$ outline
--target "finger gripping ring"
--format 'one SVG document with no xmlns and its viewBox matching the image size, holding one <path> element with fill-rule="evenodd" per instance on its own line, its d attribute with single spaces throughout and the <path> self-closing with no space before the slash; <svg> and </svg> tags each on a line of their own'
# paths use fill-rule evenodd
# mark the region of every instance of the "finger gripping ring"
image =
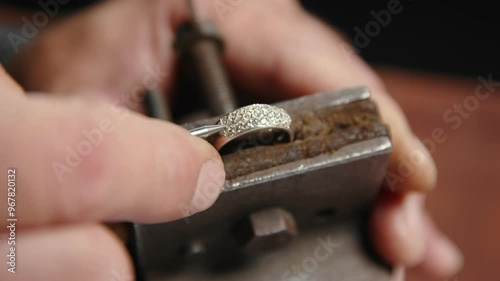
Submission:
<svg viewBox="0 0 500 281">
<path fill-rule="evenodd" d="M 220 119 L 217 124 L 225 125 L 226 129 L 221 132 L 219 137 L 215 140 L 214 145 L 217 150 L 222 151 L 233 151 L 236 149 L 243 149 L 259 145 L 272 144 L 278 142 L 285 142 L 293 140 L 293 131 L 291 127 L 292 120 L 289 114 L 283 109 L 275 106 L 264 104 L 252 104 L 254 105 L 245 106 L 227 114 Z"/>
</svg>

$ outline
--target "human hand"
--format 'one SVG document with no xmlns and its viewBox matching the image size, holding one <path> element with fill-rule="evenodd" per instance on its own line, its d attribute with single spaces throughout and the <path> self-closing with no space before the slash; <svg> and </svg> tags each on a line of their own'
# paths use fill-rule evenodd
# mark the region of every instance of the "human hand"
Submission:
<svg viewBox="0 0 500 281">
<path fill-rule="evenodd" d="M 218 152 L 207 142 L 191 135 L 184 129 L 169 123 L 150 119 L 119 106 L 120 102 L 110 104 L 98 99 L 97 87 L 84 97 L 54 97 L 26 92 L 0 67 L 0 153 L 0 181 L 7 186 L 0 195 L 0 220 L 9 224 L 10 228 L 1 227 L 0 251 L 9 262 L 0 269 L 0 280 L 132 280 L 134 274 L 132 263 L 123 242 L 100 222 L 116 222 L 131 221 L 141 223 L 156 223 L 178 219 L 206 209 L 216 200 L 225 179 L 223 164 Z M 150 76 L 147 81 L 155 81 Z M 18 221 L 7 221 L 14 218 Z"/>
<path fill-rule="evenodd" d="M 384 119 L 391 127 L 394 150 L 391 160 L 385 190 L 378 201 L 371 220 L 372 237 L 379 253 L 392 264 L 409 268 L 417 267 L 437 277 L 445 277 L 456 273 L 462 262 L 459 252 L 433 225 L 424 209 L 424 196 L 434 188 L 436 181 L 436 168 L 427 150 L 413 134 L 400 108 L 389 95 L 377 76 L 360 58 L 346 49 L 348 45 L 338 33 L 304 11 L 295 1 L 285 0 L 267 1 L 232 1 L 239 4 L 222 17 L 211 1 L 198 1 L 202 13 L 216 22 L 226 40 L 225 62 L 232 79 L 240 86 L 263 98 L 289 98 L 347 87 L 365 85 L 369 87 Z M 174 63 L 173 39 L 178 26 L 190 17 L 185 1 L 178 0 L 166 1 L 156 0 L 151 1 L 112 1 L 102 3 L 50 28 L 26 48 L 16 62 L 14 72 L 19 81 L 29 90 L 44 91 L 63 95 L 68 93 L 103 96 L 135 110 L 141 109 L 138 103 L 124 102 L 134 87 L 141 86 L 153 68 L 165 73 L 173 73 Z M 170 75 L 161 79 L 160 87 L 169 90 L 173 81 Z M 139 148 L 144 138 L 130 137 Z M 108 186 L 101 185 L 101 191 L 111 192 Z M 131 189 L 121 193 L 135 194 L 131 184 Z M 72 268 L 73 272 L 80 272 L 82 268 Z M 108 211 L 117 211 L 107 206 Z M 124 161 L 123 166 L 132 164 Z M 130 215 L 136 211 L 132 207 Z M 57 150 L 56 144 L 50 146 Z"/>
</svg>

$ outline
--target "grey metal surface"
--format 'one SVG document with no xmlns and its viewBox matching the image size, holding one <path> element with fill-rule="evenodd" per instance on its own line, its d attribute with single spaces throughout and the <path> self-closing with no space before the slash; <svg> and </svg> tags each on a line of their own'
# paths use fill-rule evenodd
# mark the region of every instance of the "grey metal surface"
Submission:
<svg viewBox="0 0 500 281">
<path fill-rule="evenodd" d="M 271 208 L 255 212 L 249 215 L 248 219 L 244 219 L 236 228 L 235 237 L 242 246 L 242 250 L 247 254 L 254 256 L 284 247 L 285 246 L 292 241 L 292 239 L 298 235 L 298 231 L 296 223 L 292 214 L 282 208 Z"/>
<path fill-rule="evenodd" d="M 151 275 L 151 281 L 282 281 L 390 281 L 392 277 L 391 269 L 382 265 L 375 263 L 364 247 L 357 220 L 342 221 L 327 227 L 313 231 L 302 233 L 297 237 L 285 248 L 265 254 L 258 259 L 251 265 L 234 272 L 230 272 L 222 275 L 207 272 L 200 268 L 194 266 L 185 268 L 182 272 L 171 275 Z"/>
<path fill-rule="evenodd" d="M 373 203 L 386 170 L 392 148 L 390 140 L 385 136 L 348 145 L 335 152 L 278 166 L 226 181 L 219 199 L 210 209 L 186 219 L 164 224 L 135 226 L 137 242 L 137 258 L 140 267 L 149 277 L 156 276 L 155 280 L 199 280 L 203 275 L 203 280 L 259 280 L 259 276 L 264 273 L 270 276 L 282 274 L 284 269 L 293 267 L 295 262 L 300 261 L 300 256 L 311 251 L 312 236 L 303 236 L 302 232 L 317 229 L 311 233 L 313 238 L 330 229 L 342 237 L 346 236 L 345 231 L 351 232 L 353 236 L 359 236 L 360 229 L 338 227 L 344 219 L 355 225 L 360 221 L 352 217 Z M 213 273 L 211 266 L 220 266 L 233 260 L 234 250 L 241 247 L 234 234 L 234 229 L 242 219 L 247 218 L 249 214 L 275 207 L 282 208 L 292 214 L 300 232 L 299 241 L 295 241 L 284 251 L 279 259 L 262 257 L 240 269 L 235 273 Z M 318 266 L 315 275 L 306 280 L 351 280 L 355 281 L 370 280 L 389 280 L 390 272 L 372 259 L 362 249 L 360 240 L 353 238 L 345 245 L 343 256 L 334 256 Z M 309 96 L 277 104 L 290 112 L 295 112 L 345 104 L 370 98 L 369 92 L 364 88 L 356 88 Z M 186 125 L 186 129 L 215 123 L 217 117 Z M 346 279 L 331 279 L 338 273 Z M 281 281 L 281 277 L 268 279 Z M 366 279 L 367 274 L 373 279 Z M 280 254 L 272 252 L 271 256 Z M 360 266 L 361 272 L 355 269 Z"/>
<path fill-rule="evenodd" d="M 138 229 L 141 239 L 143 265 L 148 272 L 171 270 L 170 266 L 176 267 L 181 258 L 178 251 L 191 241 L 200 240 L 212 245 L 206 246 L 218 251 L 235 243 L 231 228 L 241 219 L 251 212 L 279 205 L 295 215 L 299 229 L 315 226 L 315 221 L 320 214 L 330 210 L 338 217 L 345 217 L 370 204 L 375 197 L 386 170 L 391 146 L 388 138 L 380 138 L 347 146 L 330 156 L 326 155 L 277 167 L 263 171 L 226 183 L 224 190 L 215 204 L 208 210 L 185 220 L 180 220 L 165 224 L 145 225 Z"/>
</svg>

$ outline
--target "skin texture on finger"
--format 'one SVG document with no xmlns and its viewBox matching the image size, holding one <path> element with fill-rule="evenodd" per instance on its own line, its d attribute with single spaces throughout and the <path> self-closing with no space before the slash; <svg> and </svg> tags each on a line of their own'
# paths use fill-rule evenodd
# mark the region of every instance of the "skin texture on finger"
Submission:
<svg viewBox="0 0 500 281">
<path fill-rule="evenodd" d="M 170 1 L 151 0 L 153 1 L 104 1 L 73 16 L 51 25 L 21 51 L 9 68 L 17 80 L 29 91 L 42 91 L 62 95 L 82 93 L 105 94 L 110 100 L 137 91 L 139 86 L 142 90 L 167 87 L 168 77 L 172 71 L 174 33 L 170 27 L 170 14 L 175 12 L 170 7 Z"/>
<path fill-rule="evenodd" d="M 425 277 L 433 277 L 441 280 L 452 277 L 457 275 L 463 266 L 464 262 L 464 257 L 454 244 L 437 229 L 429 215 L 427 213 L 424 217 L 424 225 L 426 236 L 426 252 L 424 262 L 414 269 Z"/>
<path fill-rule="evenodd" d="M 372 215 L 371 227 L 375 246 L 385 259 L 395 264 L 400 264 L 410 269 L 415 268 L 421 275 L 432 278 L 443 279 L 452 277 L 458 273 L 463 265 L 463 256 L 456 246 L 438 230 L 427 213 L 423 209 L 423 195 L 414 193 L 390 193 L 386 191 L 381 195 Z"/>
<path fill-rule="evenodd" d="M 21 203 L 16 210 L 18 216 L 24 219 L 18 223 L 23 226 L 74 221 L 129 221 L 151 223 L 173 220 L 207 209 L 217 198 L 225 178 L 222 161 L 216 150 L 204 140 L 191 136 L 188 131 L 170 123 L 158 121 L 144 117 L 123 108 L 76 98 L 48 98 L 44 96 L 31 96 L 15 103 L 0 106 L 14 108 L 16 116 L 3 116 L 0 120 L 0 132 L 10 137 L 0 139 L 1 171 L 11 167 L 17 169 L 17 185 L 22 187 L 17 192 L 16 197 Z M 7 183 L 6 173 L 1 173 L 0 180 Z M 1 200 L 0 207 L 6 210 L 6 200 Z M 0 219 L 6 219 L 6 212 L 0 215 Z"/>
<path fill-rule="evenodd" d="M 372 214 L 371 225 L 372 239 L 377 250 L 388 261 L 393 264 L 399 264 L 409 268 L 416 266 L 422 262 L 425 256 L 426 246 L 426 239 L 424 226 L 423 195 L 412 193 L 391 193 L 386 191 L 381 194 Z"/>
<path fill-rule="evenodd" d="M 81 225 L 71 225 L 18 233 L 16 240 L 16 262 L 15 274 L 8 272 L 4 265 L 0 273 L 0 280 L 9 281 L 25 281 L 29 280 L 46 281 L 67 280 L 78 281 L 117 280 L 130 281 L 135 280 L 132 263 L 123 243 L 108 229 L 102 225 L 94 224 L 85 224 Z M 9 253 L 8 243 L 0 243 L 0 253 Z"/>
</svg>

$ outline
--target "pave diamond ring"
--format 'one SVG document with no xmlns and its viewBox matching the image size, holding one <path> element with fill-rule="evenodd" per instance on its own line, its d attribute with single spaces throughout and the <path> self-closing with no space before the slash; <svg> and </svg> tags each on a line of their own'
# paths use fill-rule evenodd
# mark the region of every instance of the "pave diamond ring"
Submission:
<svg viewBox="0 0 500 281">
<path fill-rule="evenodd" d="M 290 116 L 284 109 L 274 106 L 263 104 L 252 104 L 254 105 L 245 106 L 225 115 L 219 120 L 217 124 L 225 125 L 226 129 L 221 132 L 219 137 L 214 142 L 215 148 L 220 151 L 233 151 L 236 149 L 243 149 L 259 145 L 274 144 L 272 143 L 291 141 L 293 138 L 293 132 L 291 128 L 292 120 Z"/>
</svg>

